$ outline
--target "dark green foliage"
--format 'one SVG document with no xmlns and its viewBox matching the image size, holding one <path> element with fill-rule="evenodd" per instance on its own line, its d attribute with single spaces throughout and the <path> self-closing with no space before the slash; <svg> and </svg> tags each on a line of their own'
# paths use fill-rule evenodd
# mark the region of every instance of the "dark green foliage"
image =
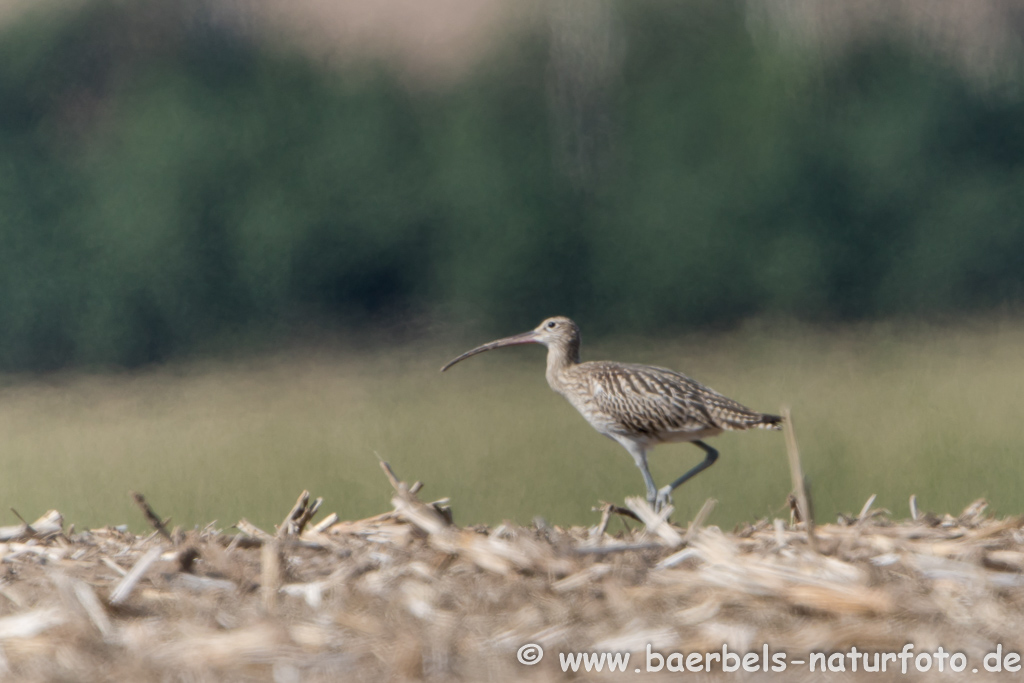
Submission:
<svg viewBox="0 0 1024 683">
<path fill-rule="evenodd" d="M 140 364 L 195 350 L 220 339 L 267 339 L 304 325 L 367 327 L 405 314 L 425 314 L 508 332 L 555 313 L 577 316 L 587 329 L 667 332 L 773 313 L 815 320 L 949 313 L 1020 303 L 1024 294 L 1024 102 L 1019 92 L 988 92 L 948 69 L 886 43 L 860 45 L 840 58 L 821 61 L 754 47 L 739 8 L 731 3 L 621 3 L 613 20 L 623 57 L 613 73 L 558 112 L 547 36 L 528 36 L 502 49 L 471 77 L 440 92 L 408 92 L 388 70 L 368 67 L 340 70 L 274 51 L 205 17 L 202 2 L 92 3 L 60 19 L 30 16 L 0 31 L 0 367 L 39 369 L 81 364 Z M 560 149 L 586 149 L 580 169 L 564 163 Z"/>
</svg>

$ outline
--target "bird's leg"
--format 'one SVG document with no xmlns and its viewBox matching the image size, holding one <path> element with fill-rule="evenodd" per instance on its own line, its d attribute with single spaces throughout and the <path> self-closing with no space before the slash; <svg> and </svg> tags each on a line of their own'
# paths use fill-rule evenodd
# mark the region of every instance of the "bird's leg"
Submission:
<svg viewBox="0 0 1024 683">
<path fill-rule="evenodd" d="M 628 451 L 634 459 L 637 466 L 641 471 L 646 487 L 646 497 L 648 502 L 653 506 L 658 495 L 658 491 L 649 470 L 646 455 L 646 450 L 636 443 L 629 441 L 619 441 Z"/>
<path fill-rule="evenodd" d="M 655 510 L 660 511 L 663 507 L 671 502 L 671 495 L 672 491 L 697 474 L 711 466 L 717 459 L 719 454 L 717 450 L 698 440 L 692 442 L 703 450 L 706 454 L 705 459 L 670 484 L 665 486 L 658 490 L 656 495 Z"/>
</svg>

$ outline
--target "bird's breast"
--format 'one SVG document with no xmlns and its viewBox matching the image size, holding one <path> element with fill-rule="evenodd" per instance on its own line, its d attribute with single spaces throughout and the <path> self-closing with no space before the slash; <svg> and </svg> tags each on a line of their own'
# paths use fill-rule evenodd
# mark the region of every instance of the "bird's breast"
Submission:
<svg viewBox="0 0 1024 683">
<path fill-rule="evenodd" d="M 587 378 L 581 378 L 577 380 L 574 378 L 567 381 L 550 382 L 552 389 L 563 396 L 587 421 L 592 427 L 602 434 L 609 435 L 621 433 L 624 426 L 620 416 L 614 411 L 606 410 L 606 403 L 600 400 L 601 394 L 607 391 L 601 384 L 592 382 Z"/>
</svg>

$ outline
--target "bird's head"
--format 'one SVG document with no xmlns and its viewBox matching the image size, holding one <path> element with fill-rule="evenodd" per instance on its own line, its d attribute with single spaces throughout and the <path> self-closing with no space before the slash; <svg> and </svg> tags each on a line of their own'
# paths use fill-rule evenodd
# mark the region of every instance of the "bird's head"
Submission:
<svg viewBox="0 0 1024 683">
<path fill-rule="evenodd" d="M 531 332 L 525 334 L 535 336 L 535 343 L 540 343 L 546 346 L 559 345 L 568 345 L 575 341 L 578 346 L 580 335 L 579 327 L 570 319 L 563 316 L 555 316 L 545 320 Z"/>
<path fill-rule="evenodd" d="M 546 319 L 533 330 L 487 343 L 464 353 L 446 364 L 441 370 L 443 372 L 460 361 L 477 354 L 494 349 L 507 346 L 536 343 L 552 348 L 569 355 L 573 362 L 578 362 L 578 358 L 580 342 L 580 332 L 578 326 L 569 318 L 562 316 L 557 316 Z"/>
</svg>

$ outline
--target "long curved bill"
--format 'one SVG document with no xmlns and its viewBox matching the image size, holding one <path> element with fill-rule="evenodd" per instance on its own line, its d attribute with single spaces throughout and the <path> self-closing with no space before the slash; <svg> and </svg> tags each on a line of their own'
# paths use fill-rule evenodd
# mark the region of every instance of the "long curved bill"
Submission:
<svg viewBox="0 0 1024 683">
<path fill-rule="evenodd" d="M 482 345 L 464 353 L 449 362 L 440 369 L 442 373 L 457 363 L 465 359 L 486 351 L 507 346 L 518 345 L 533 343 L 540 343 L 535 330 L 526 332 L 501 339 Z"/>
</svg>

